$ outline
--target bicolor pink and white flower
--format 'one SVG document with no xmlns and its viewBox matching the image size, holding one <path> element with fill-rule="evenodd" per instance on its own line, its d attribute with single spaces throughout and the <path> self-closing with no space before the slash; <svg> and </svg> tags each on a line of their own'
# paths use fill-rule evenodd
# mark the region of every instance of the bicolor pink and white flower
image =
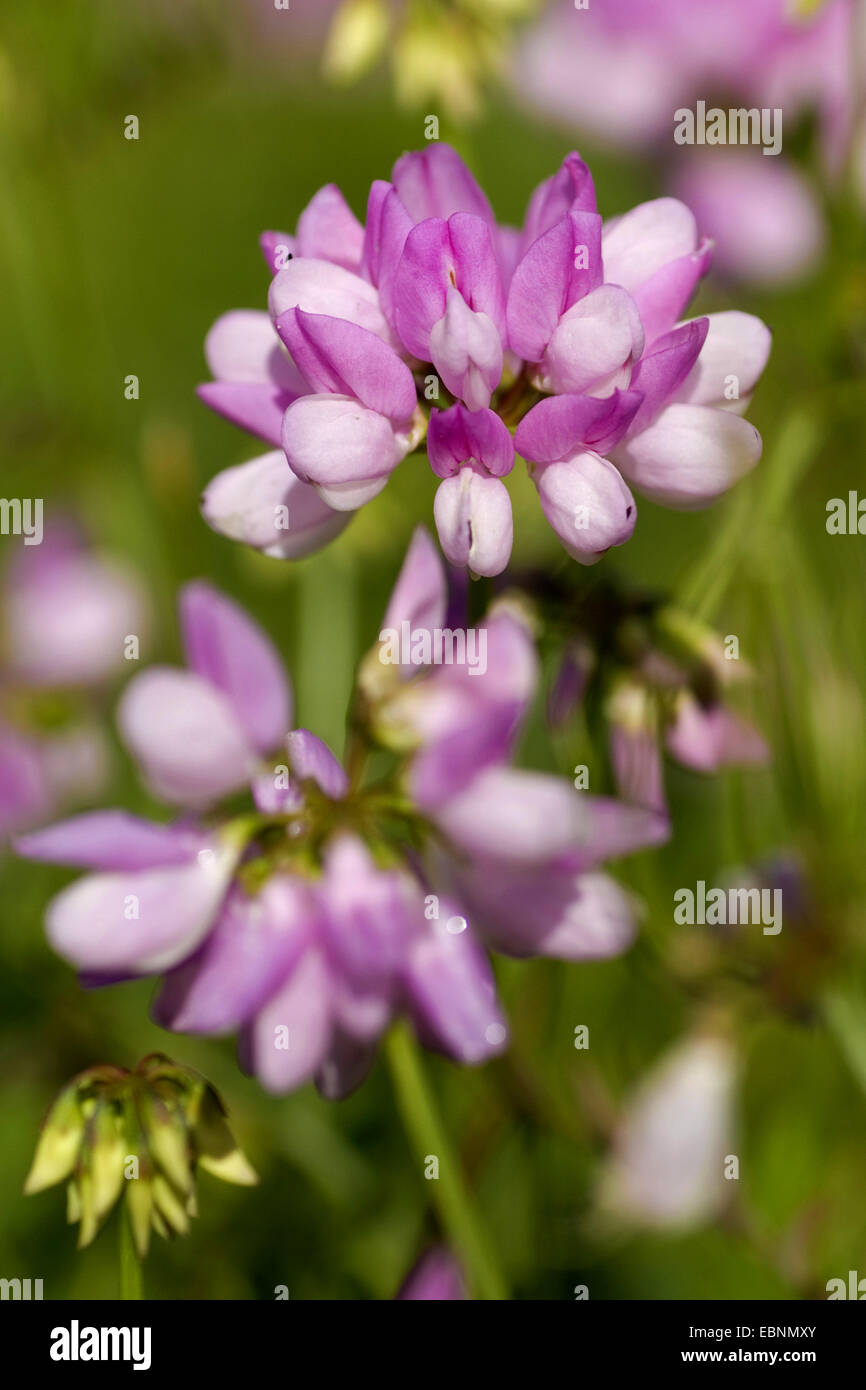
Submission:
<svg viewBox="0 0 866 1390">
<path fill-rule="evenodd" d="M 217 321 L 205 347 L 215 380 L 199 389 L 206 403 L 281 450 L 217 475 L 204 494 L 203 513 L 213 528 L 276 556 L 303 555 L 334 537 L 357 508 L 374 498 L 426 435 L 429 464 L 441 481 L 433 511 L 442 548 L 451 563 L 490 577 L 504 571 L 510 557 L 515 526 L 506 478 L 518 451 L 530 466 L 544 512 L 570 555 L 587 564 L 631 536 L 638 513 L 628 484 L 671 506 L 710 504 L 758 461 L 761 439 L 738 414 L 766 362 L 770 335 L 759 321 L 740 313 L 682 323 L 682 314 L 710 262 L 711 248 L 686 205 L 662 198 L 603 223 L 589 168 L 576 152 L 533 192 L 522 229 L 501 226 L 474 176 L 451 147 L 437 142 L 397 160 L 390 180 L 373 182 L 363 229 L 333 185 L 319 191 L 300 217 L 296 236 L 267 232 L 262 243 L 272 276 L 268 312 L 236 311 Z"/>
</svg>

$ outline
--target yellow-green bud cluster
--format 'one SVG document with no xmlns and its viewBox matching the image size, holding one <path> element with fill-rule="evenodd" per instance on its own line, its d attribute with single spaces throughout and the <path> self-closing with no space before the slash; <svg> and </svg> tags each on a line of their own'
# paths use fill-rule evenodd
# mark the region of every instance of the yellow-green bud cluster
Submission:
<svg viewBox="0 0 866 1390">
<path fill-rule="evenodd" d="M 67 1179 L 67 1214 L 69 1222 L 79 1224 L 79 1249 L 89 1244 L 122 1193 L 138 1256 L 146 1255 L 152 1229 L 164 1237 L 188 1233 L 190 1218 L 197 1214 L 195 1179 L 198 1166 L 229 1182 L 252 1186 L 258 1177 L 232 1137 L 222 1100 L 202 1075 L 158 1052 L 145 1057 L 133 1071 L 109 1065 L 94 1066 L 79 1074 L 60 1094 L 46 1117 L 24 1190 L 30 1195 Z"/>
</svg>

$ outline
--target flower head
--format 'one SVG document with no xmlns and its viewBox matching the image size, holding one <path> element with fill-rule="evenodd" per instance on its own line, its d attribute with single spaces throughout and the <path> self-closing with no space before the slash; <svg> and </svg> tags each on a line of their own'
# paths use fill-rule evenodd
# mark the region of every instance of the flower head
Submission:
<svg viewBox="0 0 866 1390">
<path fill-rule="evenodd" d="M 152 1229 L 164 1237 L 188 1232 L 190 1218 L 197 1214 L 195 1179 L 198 1167 L 224 1180 L 248 1186 L 259 1180 L 230 1133 L 222 1100 L 202 1075 L 158 1052 L 144 1058 L 133 1071 L 110 1065 L 94 1066 L 79 1074 L 60 1094 L 46 1117 L 24 1191 L 28 1196 L 66 1180 L 68 1221 L 79 1225 L 79 1249 L 89 1244 L 122 1194 L 136 1247 L 141 1258 L 147 1253 Z"/>
<path fill-rule="evenodd" d="M 215 380 L 199 389 L 206 403 L 281 450 L 217 475 L 204 494 L 203 513 L 213 528 L 276 556 L 301 555 L 332 538 L 356 509 L 374 498 L 426 435 L 429 464 L 441 480 L 433 512 L 442 547 L 450 562 L 486 576 L 501 573 L 510 559 L 514 525 L 506 477 L 518 452 L 528 463 L 545 514 L 569 554 L 587 565 L 632 535 L 638 513 L 628 484 L 672 508 L 710 504 L 759 460 L 761 439 L 741 415 L 768 356 L 770 334 L 756 318 L 733 312 L 683 322 L 687 304 L 710 263 L 711 247 L 683 202 L 663 197 L 603 223 L 590 170 L 576 152 L 534 191 L 521 230 L 500 225 L 480 185 L 453 149 L 438 142 L 397 159 L 390 181 L 373 182 L 363 229 L 333 185 L 319 191 L 301 216 L 295 237 L 268 232 L 262 242 L 270 269 L 269 314 L 238 310 L 217 321 L 205 346 Z"/>
</svg>

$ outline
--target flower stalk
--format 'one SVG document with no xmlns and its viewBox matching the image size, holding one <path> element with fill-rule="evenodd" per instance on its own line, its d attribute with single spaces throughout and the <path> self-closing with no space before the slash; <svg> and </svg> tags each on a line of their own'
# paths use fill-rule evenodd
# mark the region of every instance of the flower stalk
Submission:
<svg viewBox="0 0 866 1390">
<path fill-rule="evenodd" d="M 410 1143 L 421 1161 L 434 1154 L 439 1159 L 439 1176 L 434 1185 L 434 1202 L 448 1243 L 461 1257 L 474 1296 L 481 1300 L 507 1300 L 509 1296 L 506 1284 L 476 1210 L 466 1189 L 458 1161 L 442 1121 L 435 1098 L 426 1078 L 416 1043 L 404 1024 L 393 1027 L 386 1040 L 385 1049 L 399 1111 Z"/>
</svg>

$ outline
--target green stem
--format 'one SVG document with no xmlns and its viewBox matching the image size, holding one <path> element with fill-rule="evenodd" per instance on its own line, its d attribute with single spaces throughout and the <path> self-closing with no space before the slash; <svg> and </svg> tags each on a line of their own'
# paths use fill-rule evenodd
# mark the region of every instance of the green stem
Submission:
<svg viewBox="0 0 866 1390">
<path fill-rule="evenodd" d="M 464 1264 L 471 1288 L 479 1300 L 508 1300 L 509 1294 L 465 1186 L 456 1156 L 443 1126 L 436 1102 L 424 1072 L 415 1041 L 405 1024 L 397 1024 L 386 1038 L 385 1049 L 402 1119 L 412 1146 L 421 1162 L 430 1154 L 439 1159 L 439 1177 L 432 1181 L 434 1201 L 447 1239 Z"/>
<path fill-rule="evenodd" d="M 120 1279 L 120 1299 L 126 1301 L 137 1301 L 143 1298 L 142 1266 L 135 1246 L 128 1214 L 124 1206 L 119 1210 L 119 1257 Z"/>
</svg>

